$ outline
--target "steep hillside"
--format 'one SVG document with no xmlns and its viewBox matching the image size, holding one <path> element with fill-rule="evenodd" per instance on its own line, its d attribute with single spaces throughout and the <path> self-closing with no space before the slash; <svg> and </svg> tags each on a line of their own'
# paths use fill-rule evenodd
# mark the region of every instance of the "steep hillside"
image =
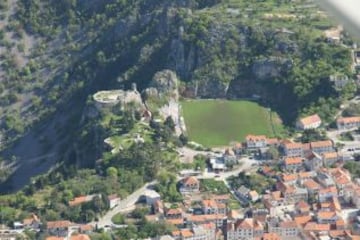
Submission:
<svg viewBox="0 0 360 240">
<path fill-rule="evenodd" d="M 357 90 L 352 80 L 342 89 L 335 89 L 328 77 L 333 74 L 344 74 L 352 78 L 350 50 L 343 44 L 351 45 L 351 40 L 346 34 L 342 35 L 342 44 L 335 44 L 325 37 L 325 30 L 334 27 L 325 14 L 309 1 L 290 1 L 192 0 L 158 0 L 154 1 L 138 0 L 77 0 L 33 0 L 8 0 L 0 6 L 7 11 L 0 25 L 2 29 L 0 33 L 2 47 L 0 95 L 1 128 L 3 155 L 10 165 L 19 168 L 15 176 L 23 176 L 8 183 L 26 183 L 31 176 L 47 170 L 59 159 L 91 166 L 99 156 L 95 154 L 76 154 L 79 150 L 79 134 L 84 128 L 82 119 L 88 97 L 98 90 L 117 88 L 129 88 L 134 81 L 141 90 L 147 87 L 154 74 L 163 69 L 174 70 L 182 81 L 180 85 L 181 94 L 186 97 L 215 98 L 247 98 L 259 95 L 262 104 L 275 110 L 289 125 L 301 114 L 318 111 L 323 118 L 328 120 L 344 98 L 350 97 Z M 34 171 L 27 175 L 30 165 Z"/>
</svg>

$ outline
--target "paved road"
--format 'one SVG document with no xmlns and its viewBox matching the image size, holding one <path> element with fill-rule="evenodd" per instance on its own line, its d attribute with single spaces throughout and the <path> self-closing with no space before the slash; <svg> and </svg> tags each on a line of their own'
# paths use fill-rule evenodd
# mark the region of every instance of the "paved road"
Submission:
<svg viewBox="0 0 360 240">
<path fill-rule="evenodd" d="M 120 201 L 120 203 L 114 208 L 109 211 L 96 222 L 89 223 L 94 226 L 98 225 L 98 228 L 103 228 L 106 226 L 112 226 L 113 224 L 111 220 L 116 213 L 127 213 L 135 209 L 135 205 L 138 200 L 145 192 L 149 187 L 149 186 L 153 185 L 157 182 L 155 181 L 148 183 L 130 195 L 126 198 Z M 248 170 L 254 167 L 253 164 L 259 163 L 258 161 L 245 158 L 243 158 L 239 161 L 243 164 L 240 167 L 231 171 L 217 174 L 212 172 L 207 172 L 201 176 L 197 177 L 200 179 L 214 178 L 219 180 L 220 181 L 224 181 L 227 186 L 228 186 L 226 179 L 231 176 L 237 176 L 240 172 Z M 215 175 L 219 175 L 219 177 L 215 178 Z"/>
<path fill-rule="evenodd" d="M 112 220 L 111 222 L 112 217 L 118 213 L 126 213 L 131 211 L 134 210 L 135 206 L 136 203 L 141 196 L 144 195 L 146 190 L 149 189 L 149 186 L 154 185 L 157 181 L 153 181 L 144 185 L 144 186 L 134 192 L 126 198 L 121 200 L 119 204 L 114 208 L 109 211 L 103 216 L 100 218 L 98 222 L 91 222 L 90 224 L 94 226 L 96 226 L 96 225 L 100 228 L 102 228 L 108 225 L 111 226 L 112 224 Z"/>
</svg>

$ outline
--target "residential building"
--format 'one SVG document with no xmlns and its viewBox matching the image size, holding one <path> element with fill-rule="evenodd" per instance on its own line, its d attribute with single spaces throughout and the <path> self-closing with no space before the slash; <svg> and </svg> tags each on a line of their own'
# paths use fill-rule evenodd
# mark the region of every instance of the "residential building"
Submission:
<svg viewBox="0 0 360 240">
<path fill-rule="evenodd" d="M 278 219 L 274 218 L 276 219 L 271 219 L 268 223 L 268 231 L 271 232 L 278 234 L 283 239 L 288 239 L 292 237 L 296 237 L 299 233 L 299 231 L 297 223 L 294 221 L 282 221 Z"/>
<path fill-rule="evenodd" d="M 342 197 L 345 193 L 344 192 L 346 187 L 350 185 L 352 185 L 351 177 L 350 173 L 346 170 L 341 168 L 334 168 L 336 169 L 331 169 L 330 172 L 331 176 L 332 176 L 338 190 L 338 196 Z"/>
<path fill-rule="evenodd" d="M 282 194 L 286 203 L 288 204 L 292 204 L 300 201 L 303 200 L 307 201 L 308 197 L 308 191 L 304 188 L 300 188 L 292 185 L 288 185 L 280 181 L 276 184 L 277 189 L 282 193 Z"/>
<path fill-rule="evenodd" d="M 305 159 L 305 164 L 306 168 L 312 171 L 320 169 L 322 166 L 323 168 L 323 157 L 316 153 L 311 151 L 309 154 L 306 154 Z"/>
<path fill-rule="evenodd" d="M 264 234 L 261 239 L 262 240 L 282 240 L 280 236 L 276 233 L 264 233 Z"/>
<path fill-rule="evenodd" d="M 33 214 L 30 214 L 32 215 L 28 218 L 25 218 L 22 222 L 23 227 L 25 228 L 32 229 L 36 230 L 40 228 L 41 224 L 41 222 L 37 215 Z"/>
<path fill-rule="evenodd" d="M 156 202 L 160 200 L 161 198 L 160 194 L 153 190 L 148 189 L 146 190 L 145 191 L 144 196 L 147 204 L 151 206 L 153 206 L 155 203 Z"/>
<path fill-rule="evenodd" d="M 326 188 L 328 187 L 335 186 L 335 183 L 331 176 L 326 172 L 322 171 L 318 171 L 317 177 L 316 178 L 317 180 L 322 186 Z"/>
<path fill-rule="evenodd" d="M 344 130 L 349 129 L 356 128 L 360 127 L 360 116 L 357 116 L 353 117 L 342 117 L 337 119 L 337 128 L 340 130 Z"/>
<path fill-rule="evenodd" d="M 302 157 L 303 155 L 303 145 L 301 143 L 287 142 L 286 143 L 282 143 L 282 147 L 284 152 L 284 155 L 288 157 Z"/>
<path fill-rule="evenodd" d="M 204 214 L 226 214 L 226 205 L 222 203 L 218 203 L 214 200 L 210 199 L 212 200 L 202 200 L 201 204 L 202 208 Z"/>
<path fill-rule="evenodd" d="M 246 138 L 246 142 L 247 148 L 265 148 L 267 145 L 267 140 L 266 136 L 262 135 L 247 135 Z"/>
<path fill-rule="evenodd" d="M 328 167 L 334 164 L 339 160 L 339 156 L 337 152 L 326 152 L 328 153 L 323 153 L 322 155 L 322 159 L 324 166 Z"/>
<path fill-rule="evenodd" d="M 336 212 L 332 211 L 320 211 L 316 214 L 317 220 L 317 222 L 320 224 L 335 224 L 339 218 L 339 217 Z"/>
<path fill-rule="evenodd" d="M 301 130 L 311 129 L 315 129 L 319 127 L 321 127 L 320 126 L 322 122 L 320 117 L 316 114 L 309 116 L 299 119 L 296 124 L 296 127 Z"/>
<path fill-rule="evenodd" d="M 248 195 L 251 190 L 247 188 L 243 185 L 241 185 L 235 192 L 236 195 L 241 199 L 245 201 L 249 200 L 248 199 Z"/>
<path fill-rule="evenodd" d="M 260 199 L 260 197 L 258 193 L 254 190 L 252 192 L 251 190 L 248 194 L 248 198 L 253 202 L 255 202 Z"/>
<path fill-rule="evenodd" d="M 111 209 L 118 205 L 119 204 L 121 199 L 120 198 L 117 194 L 113 194 L 111 195 L 110 195 L 107 197 L 109 206 L 110 210 Z"/>
<path fill-rule="evenodd" d="M 295 205 L 295 209 L 298 214 L 304 215 L 308 215 L 310 212 L 310 207 L 308 203 L 306 201 L 302 200 L 298 202 Z"/>
<path fill-rule="evenodd" d="M 304 181 L 302 185 L 302 186 L 308 190 L 308 194 L 310 195 L 314 195 L 318 193 L 321 188 L 320 184 L 319 184 L 315 181 L 313 179 L 309 179 L 309 180 Z"/>
<path fill-rule="evenodd" d="M 331 228 L 330 224 L 321 224 L 314 222 L 308 222 L 304 227 L 304 231 L 309 232 L 313 232 L 318 233 L 320 232 L 327 235 Z"/>
<path fill-rule="evenodd" d="M 338 197 L 338 192 L 335 186 L 333 186 L 331 187 L 325 188 L 320 190 L 318 194 L 318 200 L 321 204 L 321 202 L 325 202 L 330 200 L 334 197 Z"/>
<path fill-rule="evenodd" d="M 188 224 L 194 224 L 198 225 L 202 224 L 213 223 L 218 227 L 216 228 L 222 228 L 224 223 L 224 219 L 226 219 L 226 215 L 220 214 L 207 214 L 203 215 L 191 215 L 185 219 Z"/>
<path fill-rule="evenodd" d="M 303 169 L 303 164 L 304 160 L 300 157 L 285 157 L 284 160 L 284 168 L 288 171 L 296 171 L 301 169 L 302 167 Z"/>
<path fill-rule="evenodd" d="M 72 225 L 73 224 L 69 221 L 65 221 L 48 221 L 46 227 L 48 228 L 46 228 L 49 235 L 65 237 L 68 235 L 69 231 L 69 229 Z"/>
<path fill-rule="evenodd" d="M 78 234 L 70 236 L 69 240 L 90 240 L 90 237 L 88 235 L 84 234 Z"/>
<path fill-rule="evenodd" d="M 99 194 L 95 194 L 91 195 L 81 196 L 75 198 L 72 200 L 68 202 L 69 206 L 71 207 L 83 204 L 84 203 L 92 201 L 95 197 L 101 197 L 101 195 Z"/>
<path fill-rule="evenodd" d="M 173 209 L 168 209 L 165 214 L 166 219 L 182 219 L 184 217 L 183 212 L 181 208 L 177 208 Z"/>
<path fill-rule="evenodd" d="M 331 140 L 323 140 L 325 141 L 321 141 L 311 142 L 310 145 L 312 151 L 321 155 L 321 154 L 330 152 L 334 152 L 333 143 Z"/>
<path fill-rule="evenodd" d="M 200 183 L 198 179 L 196 177 L 192 176 L 184 178 L 181 182 L 180 191 L 180 192 L 184 194 L 185 193 L 199 192 L 200 187 Z"/>
<path fill-rule="evenodd" d="M 264 232 L 264 227 L 261 223 L 261 222 L 257 221 L 252 218 L 246 218 L 244 219 L 238 220 L 234 223 L 229 223 L 227 227 L 227 240 L 244 240 L 257 238 L 263 236 Z"/>
</svg>

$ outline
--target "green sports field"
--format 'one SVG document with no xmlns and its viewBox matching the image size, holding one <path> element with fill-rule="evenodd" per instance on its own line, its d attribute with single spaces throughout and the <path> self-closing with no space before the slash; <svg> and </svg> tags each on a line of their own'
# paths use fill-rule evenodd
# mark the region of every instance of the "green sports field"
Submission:
<svg viewBox="0 0 360 240">
<path fill-rule="evenodd" d="M 231 141 L 242 141 L 247 134 L 263 134 L 272 137 L 270 136 L 280 135 L 283 131 L 281 122 L 276 113 L 270 113 L 269 110 L 261 106 L 254 102 L 246 101 L 209 100 L 186 100 L 181 103 L 181 105 L 187 131 L 190 140 L 209 147 L 228 145 Z"/>
</svg>

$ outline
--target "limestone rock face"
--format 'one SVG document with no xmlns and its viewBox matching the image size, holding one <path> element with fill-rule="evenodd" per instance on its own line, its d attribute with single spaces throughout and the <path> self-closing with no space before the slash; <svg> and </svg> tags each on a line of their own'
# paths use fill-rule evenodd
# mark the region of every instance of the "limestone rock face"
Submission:
<svg viewBox="0 0 360 240">
<path fill-rule="evenodd" d="M 168 95 L 169 94 L 176 93 L 178 88 L 178 80 L 176 74 L 172 71 L 168 70 L 165 70 L 158 72 L 154 75 L 153 79 L 150 84 L 150 88 L 155 88 L 158 92 L 160 94 L 164 94 Z"/>
<path fill-rule="evenodd" d="M 252 67 L 252 71 L 257 80 L 262 80 L 280 76 L 281 72 L 284 71 L 291 69 L 292 65 L 292 64 L 291 60 L 280 58 L 269 58 L 265 59 L 259 60 L 254 63 Z"/>
</svg>

